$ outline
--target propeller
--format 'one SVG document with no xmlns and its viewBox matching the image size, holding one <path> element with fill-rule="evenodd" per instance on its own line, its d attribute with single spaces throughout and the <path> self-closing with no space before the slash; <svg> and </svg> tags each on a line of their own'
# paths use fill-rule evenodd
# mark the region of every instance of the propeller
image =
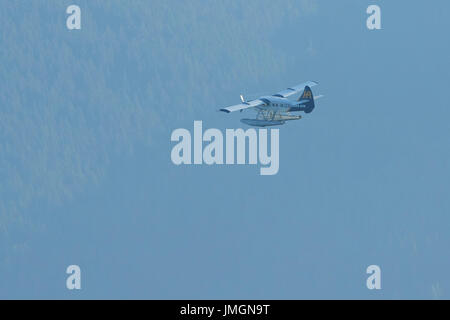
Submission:
<svg viewBox="0 0 450 320">
<path fill-rule="evenodd" d="M 241 93 L 240 98 L 243 104 L 244 102 L 245 104 L 245 100 L 242 94 Z M 241 108 L 240 112 L 242 113 L 243 110 Z"/>
</svg>

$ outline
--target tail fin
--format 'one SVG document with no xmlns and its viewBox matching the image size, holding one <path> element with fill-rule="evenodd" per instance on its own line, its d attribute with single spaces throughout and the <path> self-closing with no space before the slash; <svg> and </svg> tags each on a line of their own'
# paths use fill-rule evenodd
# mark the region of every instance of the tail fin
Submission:
<svg viewBox="0 0 450 320">
<path fill-rule="evenodd" d="M 300 103 L 300 104 L 304 105 L 304 112 L 307 113 L 311 113 L 315 107 L 314 98 L 311 88 L 308 86 L 306 86 L 303 93 L 302 94 L 299 98 L 298 100 Z"/>
</svg>

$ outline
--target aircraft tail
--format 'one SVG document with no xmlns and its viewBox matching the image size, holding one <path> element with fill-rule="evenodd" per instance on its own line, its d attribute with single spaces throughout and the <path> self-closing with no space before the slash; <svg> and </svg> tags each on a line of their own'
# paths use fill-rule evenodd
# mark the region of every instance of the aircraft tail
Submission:
<svg viewBox="0 0 450 320">
<path fill-rule="evenodd" d="M 298 100 L 300 103 L 300 104 L 304 105 L 304 112 L 307 113 L 311 113 L 315 107 L 314 97 L 311 88 L 308 86 L 306 86 L 303 93 L 302 94 L 299 98 Z"/>
</svg>

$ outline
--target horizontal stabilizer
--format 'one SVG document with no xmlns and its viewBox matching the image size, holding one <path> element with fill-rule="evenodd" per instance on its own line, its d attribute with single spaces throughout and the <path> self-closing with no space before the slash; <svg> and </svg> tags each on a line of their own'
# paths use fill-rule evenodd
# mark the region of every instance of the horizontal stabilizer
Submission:
<svg viewBox="0 0 450 320">
<path fill-rule="evenodd" d="M 301 100 L 300 99 L 299 104 L 305 104 L 309 102 L 311 100 L 303 100 L 305 99 Z M 321 98 L 325 96 L 323 95 L 316 95 L 318 96 L 314 96 L 314 100 L 320 99 Z"/>
</svg>

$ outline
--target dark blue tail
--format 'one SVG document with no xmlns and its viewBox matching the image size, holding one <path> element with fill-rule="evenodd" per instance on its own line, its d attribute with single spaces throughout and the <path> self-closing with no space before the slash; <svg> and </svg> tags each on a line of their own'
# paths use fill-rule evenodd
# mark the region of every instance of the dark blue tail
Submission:
<svg viewBox="0 0 450 320">
<path fill-rule="evenodd" d="M 315 107 L 314 98 L 311 88 L 308 86 L 306 86 L 303 93 L 299 98 L 298 100 L 304 107 L 304 112 L 307 113 L 311 113 Z"/>
</svg>

